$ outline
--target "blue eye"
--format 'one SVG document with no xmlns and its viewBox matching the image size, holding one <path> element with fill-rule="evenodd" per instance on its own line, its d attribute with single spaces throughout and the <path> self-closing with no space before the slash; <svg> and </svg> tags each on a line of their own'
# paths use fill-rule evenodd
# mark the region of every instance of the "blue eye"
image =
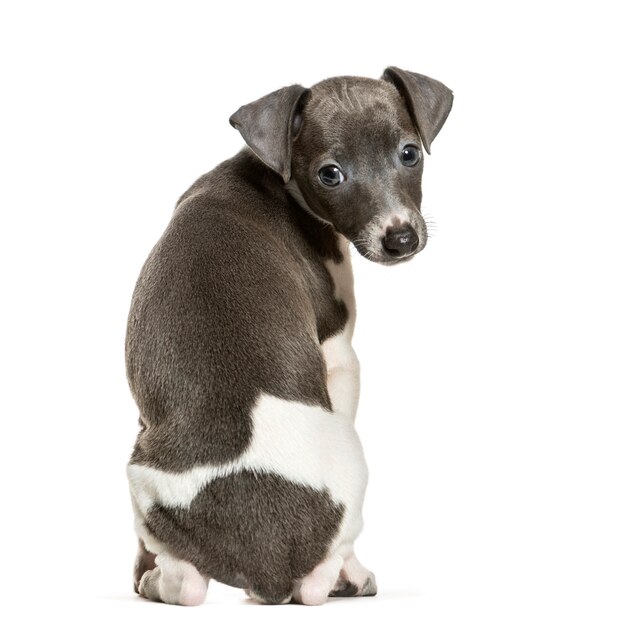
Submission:
<svg viewBox="0 0 626 626">
<path fill-rule="evenodd" d="M 323 167 L 319 170 L 318 175 L 320 180 L 324 185 L 332 187 L 338 185 L 344 181 L 345 177 L 343 173 L 339 167 L 335 165 L 328 165 Z"/>
<path fill-rule="evenodd" d="M 413 144 L 409 144 L 404 146 L 400 154 L 400 159 L 403 165 L 410 167 L 415 165 L 420 162 L 421 158 L 421 151 L 419 147 Z"/>
</svg>

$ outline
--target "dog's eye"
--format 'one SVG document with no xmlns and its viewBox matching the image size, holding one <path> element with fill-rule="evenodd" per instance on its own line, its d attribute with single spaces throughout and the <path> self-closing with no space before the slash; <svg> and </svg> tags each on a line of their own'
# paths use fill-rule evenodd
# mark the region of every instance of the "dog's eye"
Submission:
<svg viewBox="0 0 626 626">
<path fill-rule="evenodd" d="M 421 159 L 421 151 L 418 146 L 410 144 L 403 147 L 400 156 L 402 164 L 406 166 L 411 167 L 417 164 Z"/>
<path fill-rule="evenodd" d="M 327 186 L 337 186 L 345 180 L 345 176 L 339 167 L 335 165 L 328 165 L 323 167 L 319 170 L 318 175 L 322 183 Z"/>
</svg>

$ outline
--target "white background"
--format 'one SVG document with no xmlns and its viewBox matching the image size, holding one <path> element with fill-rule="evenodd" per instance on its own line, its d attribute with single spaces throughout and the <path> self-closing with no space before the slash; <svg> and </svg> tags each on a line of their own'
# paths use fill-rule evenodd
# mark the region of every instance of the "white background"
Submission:
<svg viewBox="0 0 626 626">
<path fill-rule="evenodd" d="M 625 274 L 626 260 L 624 37 L 618 2 L 358 2 L 203 2 L 6 2 L 0 11 L 0 50 L 2 62 L 1 169 L 2 376 L 0 616 L 7 624 L 59 618 L 68 623 L 142 624 L 290 623 L 541 624 L 625 624 L 626 576 Z M 124 471 L 136 431 L 137 412 L 125 382 L 123 347 L 126 317 L 134 283 L 145 257 L 167 224 L 176 199 L 196 177 L 236 152 L 243 142 L 227 119 L 239 106 L 288 83 L 311 84 L 328 76 L 350 74 L 378 77 L 388 64 L 436 77 L 455 91 L 455 106 L 425 165 L 424 209 L 438 224 L 436 235 L 416 261 L 388 269 L 354 256 L 359 314 L 355 342 L 362 363 L 363 391 L 358 423 L 371 471 L 360 557 L 379 577 L 378 598 L 333 601 L 322 607 L 261 607 L 244 600 L 243 593 L 212 583 L 205 606 L 189 609 L 147 603 L 132 595 L 131 572 L 135 543 Z"/>
</svg>

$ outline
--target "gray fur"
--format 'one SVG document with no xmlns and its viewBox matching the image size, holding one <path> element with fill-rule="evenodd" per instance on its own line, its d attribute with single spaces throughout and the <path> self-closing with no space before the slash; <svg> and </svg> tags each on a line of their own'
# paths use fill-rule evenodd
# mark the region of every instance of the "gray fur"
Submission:
<svg viewBox="0 0 626 626">
<path fill-rule="evenodd" d="M 453 102 L 453 93 L 444 85 L 438 81 L 423 75 L 406 71 L 396 67 L 388 67 L 383 74 L 384 79 L 393 82 L 406 99 L 411 116 L 418 129 L 426 150 L 430 155 L 430 146 L 444 124 L 451 110 Z"/>
<path fill-rule="evenodd" d="M 368 577 L 360 588 L 357 584 L 345 578 L 342 572 L 334 588 L 329 595 L 332 597 L 340 597 L 373 596 L 377 595 L 377 587 L 375 579 L 372 577 Z"/>
<path fill-rule="evenodd" d="M 140 539 L 139 540 L 138 552 L 136 558 L 134 572 L 134 588 L 135 592 L 139 593 L 139 583 L 143 575 L 147 571 L 152 570 L 155 566 L 155 555 L 146 550 L 144 542 Z"/>
<path fill-rule="evenodd" d="M 299 85 L 293 85 L 278 90 L 267 95 L 252 103 L 243 106 L 231 116 L 229 121 L 233 127 L 239 130 L 250 148 L 264 163 L 281 175 L 285 183 L 289 181 L 291 174 L 291 156 L 292 134 L 298 129 L 294 126 L 301 98 L 308 90 Z"/>
<path fill-rule="evenodd" d="M 344 328 L 347 316 L 344 304 L 334 299 L 332 282 L 323 260 L 340 257 L 335 234 L 314 224 L 314 219 L 298 207 L 273 174 L 246 149 L 199 180 L 181 200 L 166 231 L 149 256 L 138 281 L 132 303 L 127 336 L 127 374 L 140 411 L 142 428 L 130 461 L 173 471 L 182 471 L 199 464 L 228 462 L 244 452 L 251 438 L 250 411 L 260 392 L 330 408 L 320 342 Z"/>
<path fill-rule="evenodd" d="M 353 242 L 358 251 L 369 259 L 377 262 L 391 264 L 399 261 L 385 254 L 377 239 L 373 239 L 368 229 L 379 215 L 401 204 L 411 210 L 411 226 L 420 234 L 420 243 L 416 253 L 423 249 L 427 241 L 426 225 L 420 213 L 423 160 L 413 168 L 402 167 L 397 160 L 397 154 L 401 145 L 408 143 L 420 145 L 420 137 L 402 96 L 390 82 L 365 78 L 341 77 L 328 79 L 317 84 L 304 97 L 302 127 L 294 142 L 292 154 L 293 179 L 309 209 Z M 338 163 L 346 173 L 347 182 L 337 188 L 323 188 L 317 179 L 317 172 L 322 165 L 330 161 Z"/>
<path fill-rule="evenodd" d="M 173 472 L 236 460 L 247 449 L 252 437 L 252 408 L 262 393 L 332 410 L 321 343 L 344 328 L 349 318 L 345 304 L 334 297 L 335 285 L 324 263 L 341 261 L 338 234 L 346 236 L 367 259 L 389 264 L 407 260 L 427 244 L 426 226 L 420 212 L 423 160 L 411 169 L 400 164 L 398 152 L 405 143 L 420 145 L 420 136 L 427 150 L 445 119 L 447 105 L 436 102 L 443 85 L 425 77 L 409 83 L 398 68 L 389 68 L 385 80 L 348 77 L 328 79 L 307 90 L 297 85 L 284 88 L 239 109 L 230 119 L 250 146 L 196 181 L 180 199 L 168 227 L 148 257 L 137 282 L 128 321 L 126 360 L 129 384 L 140 411 L 140 429 L 130 462 Z M 149 530 L 174 556 L 194 564 L 203 575 L 231 584 L 248 586 L 252 594 L 270 603 L 288 599 L 295 580 L 309 573 L 324 557 L 342 521 L 343 509 L 325 492 L 297 485 L 275 475 L 245 472 L 214 480 L 198 494 L 188 510 L 154 505 L 145 521 Z M 401 258 L 394 258 L 382 247 L 377 225 L 397 205 L 407 212 L 409 222 L 386 227 L 414 231 L 420 245 Z M 336 190 L 321 185 L 317 170 L 330 160 L 339 163 L 348 177 Z M 154 566 L 154 558 L 141 543 L 136 566 L 136 581 Z M 350 595 L 354 590 L 352 581 L 343 581 L 335 595 Z M 375 593 L 374 582 L 355 594 Z M 423 98 L 414 91 L 430 90 Z"/>
<path fill-rule="evenodd" d="M 365 596 L 373 596 L 377 594 L 377 586 L 375 581 L 371 578 L 367 578 L 366 582 L 364 583 L 363 587 L 360 591 L 360 595 Z"/>
<path fill-rule="evenodd" d="M 342 507 L 332 502 L 329 494 L 295 484 L 270 474 L 255 474 L 245 471 L 237 475 L 215 480 L 205 487 L 195 499 L 190 509 L 170 509 L 159 506 L 153 507 L 145 523 L 153 535 L 166 543 L 177 556 L 194 564 L 200 573 L 232 586 L 244 587 L 268 603 L 279 604 L 291 595 L 293 581 L 309 573 L 325 556 L 329 539 L 335 536 L 343 515 Z"/>
<path fill-rule="evenodd" d="M 331 593 L 331 597 L 353 597 L 358 595 L 359 590 L 357 585 L 342 578 L 341 579 Z"/>
</svg>

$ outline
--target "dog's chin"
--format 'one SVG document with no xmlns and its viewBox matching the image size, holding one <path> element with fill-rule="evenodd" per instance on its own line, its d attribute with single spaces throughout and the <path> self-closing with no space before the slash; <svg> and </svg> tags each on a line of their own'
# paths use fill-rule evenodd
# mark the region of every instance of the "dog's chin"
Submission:
<svg viewBox="0 0 626 626">
<path fill-rule="evenodd" d="M 409 261 L 415 257 L 420 252 L 423 247 L 422 246 L 418 247 L 415 251 L 403 256 L 395 256 L 388 253 L 382 246 L 376 249 L 372 249 L 369 247 L 362 245 L 353 243 L 357 251 L 368 260 L 375 263 L 383 265 L 395 265 Z"/>
</svg>

